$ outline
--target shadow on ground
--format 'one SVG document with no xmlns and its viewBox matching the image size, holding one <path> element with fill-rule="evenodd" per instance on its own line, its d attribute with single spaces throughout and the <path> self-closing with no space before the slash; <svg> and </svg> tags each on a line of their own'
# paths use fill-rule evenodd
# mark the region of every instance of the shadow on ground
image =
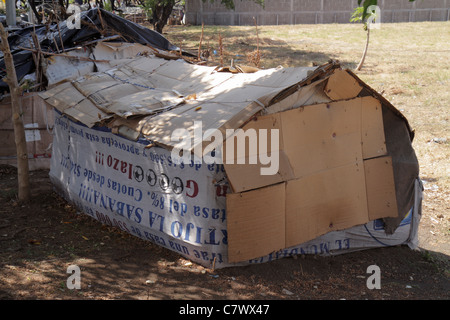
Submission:
<svg viewBox="0 0 450 320">
<path fill-rule="evenodd" d="M 86 215 L 80 213 L 52 191 L 47 171 L 34 172 L 31 178 L 33 190 L 33 200 L 27 205 L 19 205 L 12 194 L 17 190 L 15 171 L 1 173 L 0 226 L 0 299 L 162 299 L 166 300 L 265 299 L 449 299 L 449 256 L 437 252 L 412 250 L 405 246 L 374 249 L 328 257 L 316 256 L 296 256 L 258 265 L 211 270 L 190 262 L 174 252 L 137 238 L 112 227 L 105 226 Z M 76 264 L 81 270 L 81 290 L 71 290 L 67 288 L 67 267 Z M 377 265 L 381 272 L 381 290 L 371 290 L 366 287 L 370 274 L 366 272 L 369 265 Z"/>
</svg>

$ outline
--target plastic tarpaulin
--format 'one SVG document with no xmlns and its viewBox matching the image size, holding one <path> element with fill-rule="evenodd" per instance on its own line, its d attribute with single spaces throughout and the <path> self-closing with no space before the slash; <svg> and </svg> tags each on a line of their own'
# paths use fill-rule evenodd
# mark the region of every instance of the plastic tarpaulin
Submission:
<svg viewBox="0 0 450 320">
<path fill-rule="evenodd" d="M 104 38 L 111 36 L 120 35 L 116 40 L 123 42 L 137 43 L 151 46 L 158 49 L 170 51 L 179 49 L 172 44 L 163 36 L 157 32 L 120 17 L 114 14 L 99 8 L 95 8 L 88 11 L 83 11 L 80 16 L 81 22 L 81 29 L 69 28 L 65 20 L 59 23 L 59 29 L 57 24 L 49 25 L 41 25 L 24 28 L 10 33 L 8 38 L 16 69 L 17 77 L 19 81 L 26 75 L 32 73 L 35 67 L 31 51 L 21 49 L 24 48 L 29 48 L 36 49 L 31 45 L 32 41 L 31 33 L 35 33 L 42 51 L 47 52 L 57 52 L 57 48 L 64 48 L 66 51 L 81 45 L 86 42 Z M 2 79 L 5 75 L 5 64 L 3 59 L 3 55 L 0 51 L 0 79 Z M 0 91 L 2 92 L 9 91 L 8 85 L 4 82 L 0 80 Z"/>
</svg>

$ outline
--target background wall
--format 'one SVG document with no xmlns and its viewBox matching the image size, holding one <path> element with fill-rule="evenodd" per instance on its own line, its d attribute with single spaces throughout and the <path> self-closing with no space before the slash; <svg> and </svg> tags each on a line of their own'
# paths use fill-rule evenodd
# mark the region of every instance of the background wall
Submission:
<svg viewBox="0 0 450 320">
<path fill-rule="evenodd" d="M 357 6 L 357 0 L 265 0 L 265 8 L 249 0 L 235 0 L 235 10 L 228 10 L 217 0 L 211 4 L 209 0 L 204 3 L 202 0 L 186 0 L 186 24 L 199 25 L 203 22 L 208 25 L 254 25 L 253 16 L 257 19 L 258 25 L 299 24 L 340 23 L 348 23 L 353 11 Z M 381 23 L 394 22 L 439 21 L 448 21 L 450 16 L 450 0 L 417 0 L 412 3 L 406 0 L 378 0 L 381 11 Z"/>
</svg>

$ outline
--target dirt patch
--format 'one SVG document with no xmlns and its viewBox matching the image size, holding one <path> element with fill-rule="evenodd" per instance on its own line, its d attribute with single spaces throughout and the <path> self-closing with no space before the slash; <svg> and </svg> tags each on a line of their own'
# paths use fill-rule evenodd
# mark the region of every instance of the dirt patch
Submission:
<svg viewBox="0 0 450 320">
<path fill-rule="evenodd" d="M 52 191 L 47 171 L 35 171 L 31 176 L 33 199 L 29 204 L 19 205 L 16 200 L 17 181 L 15 169 L 2 166 L 0 185 L 0 299 L 153 299 L 181 300 L 250 299 L 255 300 L 324 299 L 449 299 L 449 256 L 443 253 L 424 250 L 414 251 L 405 246 L 400 246 L 362 251 L 329 257 L 302 255 L 258 265 L 211 270 L 189 261 L 175 253 L 111 227 L 103 225 L 86 215 L 80 213 Z M 81 272 L 81 290 L 71 290 L 67 288 L 67 268 L 71 265 L 79 265 Z M 367 289 L 367 282 L 371 274 L 366 271 L 370 265 L 377 265 L 381 272 L 381 289 Z"/>
</svg>

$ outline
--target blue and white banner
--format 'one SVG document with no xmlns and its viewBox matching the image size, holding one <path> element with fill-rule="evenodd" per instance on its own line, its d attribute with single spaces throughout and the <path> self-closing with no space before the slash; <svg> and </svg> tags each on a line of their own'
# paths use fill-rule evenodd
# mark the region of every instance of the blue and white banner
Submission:
<svg viewBox="0 0 450 320">
<path fill-rule="evenodd" d="M 227 260 L 227 247 L 226 195 L 229 187 L 223 165 L 199 163 L 175 163 L 171 157 L 171 152 L 163 148 L 150 145 L 148 141 L 131 141 L 114 134 L 104 128 L 89 128 L 73 121 L 55 111 L 55 122 L 50 177 L 57 191 L 84 213 L 105 224 L 117 227 L 124 231 L 176 252 L 193 261 L 207 267 L 221 268 L 238 264 L 229 264 Z M 407 214 L 403 223 L 393 235 L 387 235 L 377 221 L 372 221 L 366 224 L 341 231 L 331 232 L 306 243 L 239 264 L 260 263 L 296 254 L 328 254 L 343 253 L 362 249 L 406 243 L 414 246 L 417 241 L 418 208 L 419 203 L 416 199 L 416 206 Z M 421 200 L 421 189 L 416 185 L 416 198 Z"/>
</svg>

